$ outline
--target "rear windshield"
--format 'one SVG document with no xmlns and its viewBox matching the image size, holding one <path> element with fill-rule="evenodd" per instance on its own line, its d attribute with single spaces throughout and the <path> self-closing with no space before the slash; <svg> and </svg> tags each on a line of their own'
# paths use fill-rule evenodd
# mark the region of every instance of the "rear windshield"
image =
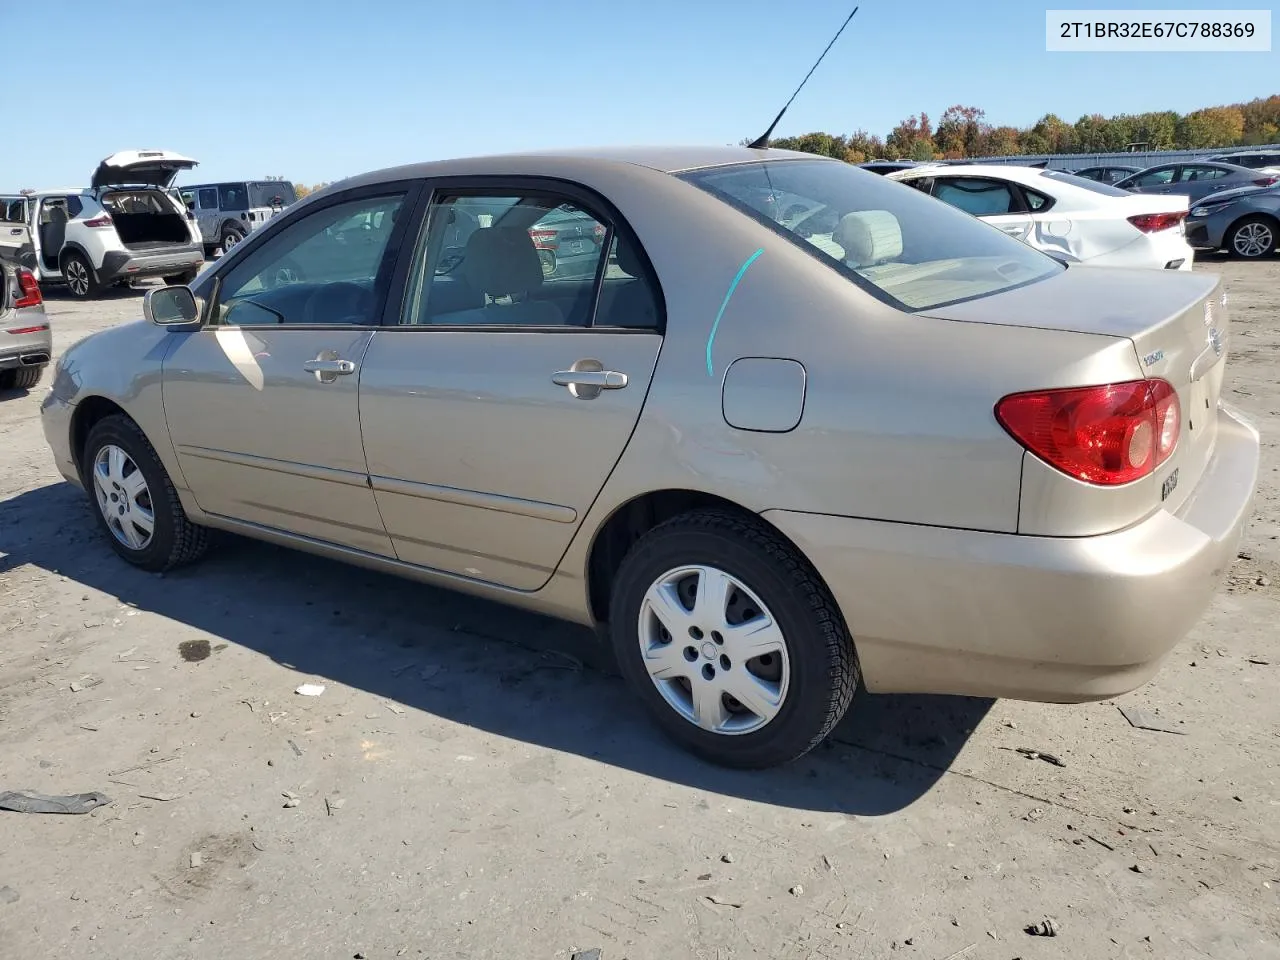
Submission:
<svg viewBox="0 0 1280 960">
<path fill-rule="evenodd" d="M 764 161 L 683 173 L 681 177 L 782 234 L 883 301 L 911 312 L 988 296 L 1044 279 L 1065 269 L 1058 262 L 988 224 L 912 188 L 838 161 Z"/>
<path fill-rule="evenodd" d="M 1047 170 L 1041 174 L 1046 178 L 1064 183 L 1099 194 L 1116 197 L 1128 197 L 1134 194 L 1108 183 L 1070 174 L 1061 171 Z"/>
<path fill-rule="evenodd" d="M 275 205 L 277 198 L 280 206 L 288 206 L 297 200 L 293 184 L 287 181 L 268 181 L 248 184 L 251 207 L 269 207 Z"/>
</svg>

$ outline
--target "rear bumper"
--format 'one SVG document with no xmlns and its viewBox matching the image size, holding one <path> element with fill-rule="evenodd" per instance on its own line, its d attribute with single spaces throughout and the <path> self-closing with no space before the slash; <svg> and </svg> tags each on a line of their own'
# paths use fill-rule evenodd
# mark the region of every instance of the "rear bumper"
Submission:
<svg viewBox="0 0 1280 960">
<path fill-rule="evenodd" d="M 52 337 L 49 329 L 29 334 L 11 335 L 5 329 L 12 326 L 21 327 L 26 323 L 21 319 L 10 318 L 0 325 L 0 370 L 6 370 L 29 366 L 42 366 L 49 363 L 52 355 Z M 42 316 L 38 319 L 33 319 L 30 324 L 48 323 Z M 22 316 L 20 311 L 16 316 Z"/>
<path fill-rule="evenodd" d="M 126 278 L 162 276 L 181 273 L 200 266 L 204 261 L 204 251 L 202 243 L 182 244 L 156 251 L 137 252 L 125 251 L 111 251 L 104 256 L 103 263 L 97 272 L 99 283 L 108 283 Z"/>
<path fill-rule="evenodd" d="M 1091 266 L 1135 267 L 1144 268 L 1191 270 L 1194 259 L 1194 250 L 1181 233 L 1171 230 L 1149 235 L 1141 235 L 1121 248 L 1085 260 Z"/>
<path fill-rule="evenodd" d="M 952 694 L 1071 703 L 1109 698 L 1139 687 L 1155 674 L 1163 660 L 1202 616 L 1234 557 L 1253 504 L 1261 453 L 1258 432 L 1231 410 L 1220 409 L 1216 449 L 1199 484 L 1175 515 L 1162 510 L 1129 529 L 1097 537 L 1057 538 L 994 534 L 778 511 L 763 514 L 804 551 L 832 589 L 854 638 L 867 687 L 871 691 Z"/>
</svg>

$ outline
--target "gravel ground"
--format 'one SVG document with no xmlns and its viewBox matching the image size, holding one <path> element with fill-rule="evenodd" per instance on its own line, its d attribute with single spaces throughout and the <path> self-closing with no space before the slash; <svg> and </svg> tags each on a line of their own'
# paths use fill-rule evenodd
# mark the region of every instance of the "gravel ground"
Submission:
<svg viewBox="0 0 1280 960">
<path fill-rule="evenodd" d="M 229 539 L 200 566 L 159 579 L 124 566 L 96 535 L 85 499 L 55 475 L 37 420 L 41 393 L 0 396 L 0 604 L 6 627 L 0 650 L 0 789 L 106 793 L 113 801 L 83 818 L 0 813 L 0 958 L 566 958 L 599 947 L 602 960 L 881 957 L 983 960 L 1050 958 L 1280 958 L 1280 643 L 1275 630 L 1280 562 L 1277 449 L 1280 261 L 1247 265 L 1211 258 L 1196 268 L 1223 273 L 1231 289 L 1235 330 L 1227 396 L 1261 423 L 1266 447 L 1258 509 L 1229 583 L 1153 684 L 1116 701 L 1071 707 L 928 697 L 863 697 L 827 747 L 787 770 L 740 775 L 702 766 L 659 739 L 589 636 L 561 624 L 267 546 Z M 56 348 L 140 313 L 140 293 L 130 290 L 88 306 L 49 296 Z M 1176 734 L 1131 728 L 1118 706 L 1151 710 Z M 1025 926 L 1053 918 L 1057 939 L 1028 936 Z M 1049 753 L 1063 766 L 1018 754 L 1023 746 Z M 311 681 L 326 686 L 318 698 L 293 692 Z"/>
</svg>

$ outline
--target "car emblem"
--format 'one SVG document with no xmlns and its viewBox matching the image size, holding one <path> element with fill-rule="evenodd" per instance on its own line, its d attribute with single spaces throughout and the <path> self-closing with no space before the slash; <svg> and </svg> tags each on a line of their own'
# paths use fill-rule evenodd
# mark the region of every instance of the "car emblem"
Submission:
<svg viewBox="0 0 1280 960">
<path fill-rule="evenodd" d="M 1208 340 L 1214 351 L 1216 356 L 1222 356 L 1224 345 L 1224 337 L 1221 330 L 1216 327 L 1211 327 L 1208 333 Z"/>
</svg>

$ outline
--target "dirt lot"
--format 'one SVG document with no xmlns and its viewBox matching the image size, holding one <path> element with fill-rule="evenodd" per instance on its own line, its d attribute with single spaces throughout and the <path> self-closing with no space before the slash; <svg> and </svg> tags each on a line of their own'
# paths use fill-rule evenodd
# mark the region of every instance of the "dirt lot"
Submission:
<svg viewBox="0 0 1280 960">
<path fill-rule="evenodd" d="M 552 958 L 600 947 L 602 960 L 850 957 L 991 960 L 1046 958 L 1280 958 L 1280 508 L 1279 263 L 1239 264 L 1212 259 L 1197 268 L 1222 272 L 1230 285 L 1235 326 L 1228 396 L 1261 424 L 1266 447 L 1258 509 L 1230 583 L 1153 684 L 1120 700 L 1074 708 L 947 698 L 863 697 L 828 747 L 788 770 L 738 775 L 702 766 L 659 739 L 588 636 L 559 624 L 270 547 L 229 539 L 203 565 L 160 579 L 125 567 L 97 536 L 84 498 L 56 476 L 39 429 L 37 393 L 0 396 L 0 612 L 0 790 L 103 791 L 114 801 L 85 817 L 0 814 L 0 958 Z M 51 299 L 56 348 L 140 313 L 137 292 L 92 305 Z M 1131 728 L 1116 705 L 1145 707 L 1177 734 Z M 1029 937 L 1025 925 L 1055 919 L 1057 939 Z M 1065 766 L 1019 755 L 1020 746 L 1048 752 Z M 294 694 L 307 681 L 326 685 L 319 698 Z"/>
</svg>

